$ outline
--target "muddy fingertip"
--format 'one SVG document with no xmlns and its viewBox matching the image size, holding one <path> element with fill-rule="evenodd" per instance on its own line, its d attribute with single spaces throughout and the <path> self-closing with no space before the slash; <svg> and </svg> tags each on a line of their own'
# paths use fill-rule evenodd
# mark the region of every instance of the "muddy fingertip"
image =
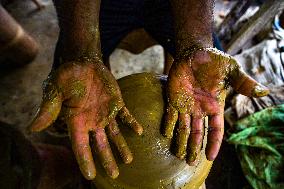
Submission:
<svg viewBox="0 0 284 189">
<path fill-rule="evenodd" d="M 132 155 L 133 154 L 129 155 L 126 157 L 124 157 L 124 163 L 126 164 L 130 164 L 133 160 L 133 156 Z"/>
<path fill-rule="evenodd" d="M 139 136 L 143 134 L 143 127 L 142 126 L 138 127 L 137 132 L 137 133 Z"/>
<path fill-rule="evenodd" d="M 256 85 L 253 90 L 252 92 L 252 96 L 255 97 L 262 97 L 267 95 L 271 92 L 270 91 L 267 87 L 260 85 Z"/>
<path fill-rule="evenodd" d="M 196 159 L 193 161 L 187 161 L 187 164 L 190 166 L 197 166 L 198 162 L 198 160 Z"/>
<path fill-rule="evenodd" d="M 117 169 L 115 170 L 113 170 L 110 174 L 109 172 L 109 176 L 113 179 L 116 179 L 119 175 L 119 170 Z"/>
<path fill-rule="evenodd" d="M 173 134 L 167 132 L 167 130 L 166 130 L 164 131 L 163 131 L 162 135 L 168 139 L 172 139 L 173 135 Z"/>
</svg>

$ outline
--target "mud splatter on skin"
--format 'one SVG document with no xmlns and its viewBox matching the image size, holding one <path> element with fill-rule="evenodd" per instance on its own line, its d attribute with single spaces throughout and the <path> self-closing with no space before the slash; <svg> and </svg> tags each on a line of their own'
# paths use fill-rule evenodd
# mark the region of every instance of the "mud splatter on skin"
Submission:
<svg viewBox="0 0 284 189">
<path fill-rule="evenodd" d="M 199 155 L 199 153 L 201 146 L 197 146 L 192 144 L 189 146 L 189 149 L 193 149 L 187 153 L 189 153 L 188 155 L 187 162 L 190 163 L 194 162 L 197 158 Z"/>
<path fill-rule="evenodd" d="M 84 84 L 80 81 L 74 81 L 71 85 L 72 90 L 71 91 L 71 95 L 75 98 L 81 98 L 86 95 L 86 86 L 84 86 Z"/>
<path fill-rule="evenodd" d="M 180 117 L 178 125 L 177 133 L 176 150 L 176 156 L 181 159 L 184 159 L 185 155 L 186 157 L 187 142 L 189 137 L 190 131 L 190 118 L 189 116 L 185 114 L 181 114 Z"/>
<path fill-rule="evenodd" d="M 183 64 L 182 66 L 174 65 L 172 72 L 174 72 L 177 80 L 179 81 L 175 81 L 180 87 L 169 85 L 169 91 L 175 91 L 175 93 L 169 95 L 169 100 L 172 106 L 182 113 L 189 113 L 193 114 L 192 110 L 197 110 L 198 106 L 202 105 L 202 103 L 206 103 L 206 100 L 216 101 L 219 103 L 224 102 L 223 90 L 225 90 L 228 85 L 228 76 L 235 64 L 231 64 L 231 57 L 223 53 L 212 48 L 208 48 L 204 49 L 198 49 L 195 53 L 198 51 L 204 51 L 208 57 L 209 55 L 209 61 L 205 60 L 206 61 L 201 63 L 199 62 L 197 63 L 194 56 L 194 52 L 192 53 L 192 57 L 177 63 L 175 64 Z M 205 99 L 202 101 L 201 97 L 199 98 L 198 96 L 204 96 Z M 198 112 L 202 113 L 202 111 L 198 111 Z M 180 81 L 184 83 L 179 83 Z"/>
<path fill-rule="evenodd" d="M 200 151 L 202 138 L 204 134 L 202 131 L 203 130 L 202 119 L 206 116 L 210 116 L 209 124 L 211 124 L 208 136 L 209 143 L 206 149 L 207 158 L 210 160 L 214 160 L 219 150 L 223 135 L 223 114 L 227 89 L 229 85 L 244 95 L 258 97 L 268 94 L 268 90 L 259 84 L 244 73 L 234 58 L 214 48 L 193 48 L 192 51 L 185 51 L 184 55 L 179 57 L 173 65 L 170 71 L 168 84 L 167 88 L 168 92 L 168 102 L 172 112 L 167 112 L 166 118 L 164 135 L 170 138 L 173 136 L 173 132 L 177 118 L 170 115 L 172 113 L 186 114 L 190 116 L 192 120 L 197 120 L 197 122 L 191 124 L 191 133 L 188 142 L 186 137 L 182 137 L 177 140 L 178 144 L 177 146 L 182 149 L 187 145 L 188 150 L 187 157 L 189 164 L 195 161 Z M 183 150 L 177 149 L 175 154 L 179 157 L 185 156 Z M 186 136 L 186 131 L 182 131 L 183 133 L 178 135 Z"/>
<path fill-rule="evenodd" d="M 85 178 L 89 180 L 94 179 L 96 172 L 92 153 L 89 142 L 90 140 L 94 142 L 98 156 L 110 177 L 114 178 L 118 176 L 119 171 L 109 145 L 105 132 L 105 128 L 111 131 L 115 128 L 110 126 L 110 122 L 115 121 L 116 116 L 123 117 L 125 122 L 131 119 L 131 123 L 127 123 L 136 133 L 141 134 L 143 130 L 142 126 L 131 115 L 125 106 L 117 83 L 114 77 L 102 62 L 102 58 L 100 46 L 99 21 L 99 17 L 100 1 L 86 0 L 54 0 L 55 5 L 59 20 L 60 34 L 57 45 L 57 61 L 48 79 L 45 83 L 44 95 L 41 107 L 30 129 L 33 131 L 40 131 L 48 127 L 60 116 L 68 126 L 68 130 L 72 143 L 72 147 L 81 171 Z M 110 138 L 118 149 L 124 149 L 127 145 L 121 134 L 119 137 L 112 137 Z M 130 150 L 122 150 L 121 155 L 126 164 L 132 159 Z"/>
<path fill-rule="evenodd" d="M 202 155 L 202 159 L 197 166 L 188 167 L 185 162 L 174 157 L 169 150 L 170 145 L 170 140 L 160 135 L 160 128 L 162 125 L 162 119 L 165 108 L 164 96 L 163 95 L 165 91 L 159 80 L 152 74 L 141 73 L 125 77 L 119 80 L 118 82 L 121 89 L 124 101 L 129 109 L 137 119 L 144 127 L 144 131 L 141 137 L 136 137 L 124 127 L 120 127 L 125 136 L 131 150 L 133 150 L 134 160 L 130 165 L 120 165 L 121 173 L 118 179 L 113 180 L 106 177 L 103 172 L 103 168 L 98 168 L 98 175 L 95 181 L 97 188 L 129 188 L 129 186 L 136 186 L 138 182 L 140 187 L 142 188 L 198 188 L 206 177 L 210 167 L 202 166 L 208 163 L 213 163 L 206 160 L 203 149 Z M 181 120 L 181 126 L 185 125 L 186 121 Z"/>
<path fill-rule="evenodd" d="M 63 64 L 57 69 L 52 71 L 44 86 L 44 96 L 41 110 L 33 123 L 33 127 L 38 131 L 49 126 L 60 115 L 67 124 L 72 143 L 73 149 L 75 153 L 77 161 L 84 176 L 88 179 L 93 179 L 95 175 L 95 168 L 89 141 L 90 137 L 95 145 L 97 154 L 110 177 L 114 178 L 118 176 L 119 172 L 114 158 L 111 152 L 109 144 L 105 132 L 105 127 L 110 133 L 117 132 L 118 127 L 111 127 L 110 123 L 115 121 L 117 115 L 122 118 L 123 122 L 140 135 L 143 130 L 141 126 L 130 113 L 125 106 L 118 85 L 116 81 L 108 69 L 104 66 L 102 62 L 91 58 L 84 58 L 77 61 L 67 62 Z M 131 151 L 128 148 L 126 142 L 121 134 L 109 138 L 121 152 L 121 156 L 125 163 L 129 163 L 133 159 Z"/>
<path fill-rule="evenodd" d="M 44 111 L 48 113 L 51 117 L 52 122 L 56 120 L 57 116 L 57 115 L 60 111 L 60 107 L 58 107 L 58 104 L 62 101 L 61 96 L 56 87 L 57 86 L 52 85 L 52 81 L 51 83 L 52 77 L 49 76 L 43 83 L 43 91 L 44 89 L 43 98 L 43 103 L 42 103 L 43 105 L 45 101 L 49 102 L 49 106 L 46 107 Z"/>
</svg>

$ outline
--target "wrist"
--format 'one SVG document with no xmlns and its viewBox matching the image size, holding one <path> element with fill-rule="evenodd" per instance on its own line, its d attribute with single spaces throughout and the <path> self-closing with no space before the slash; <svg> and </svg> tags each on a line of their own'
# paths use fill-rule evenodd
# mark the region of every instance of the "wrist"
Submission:
<svg viewBox="0 0 284 189">
<path fill-rule="evenodd" d="M 59 22 L 60 32 L 58 43 L 60 43 L 59 53 L 64 62 L 65 60 L 70 61 L 83 58 L 82 57 L 92 58 L 95 57 L 101 57 L 100 43 L 99 22 L 99 14 L 100 0 L 54 0 Z"/>
<path fill-rule="evenodd" d="M 176 46 L 176 57 L 183 56 L 184 52 L 190 50 L 190 49 L 194 50 L 195 49 L 212 48 L 213 46 L 213 42 L 212 35 L 206 35 L 200 36 L 194 35 L 190 35 L 186 34 L 188 35 L 177 35 Z"/>
<path fill-rule="evenodd" d="M 89 54 L 89 56 L 75 57 L 73 58 L 69 57 L 64 59 L 62 56 L 56 57 L 54 58 L 54 62 L 52 68 L 52 70 L 57 70 L 63 67 L 65 67 L 69 65 L 87 66 L 89 66 L 94 67 L 91 65 L 104 65 L 103 61 L 102 60 L 102 56 L 99 54 L 93 53 L 95 54 Z M 61 54 L 63 54 L 62 52 Z"/>
<path fill-rule="evenodd" d="M 178 51 L 176 54 L 175 60 L 179 61 L 180 60 L 184 60 L 191 59 L 194 54 L 198 51 L 209 51 L 215 49 L 212 46 L 208 45 L 191 44 L 191 46 L 188 46 L 184 48 L 183 49 Z"/>
<path fill-rule="evenodd" d="M 212 37 L 213 29 L 212 24 L 213 26 L 213 13 L 214 1 L 212 0 L 171 0 L 171 2 L 173 9 L 175 32 L 176 54 L 178 55 L 186 49 L 190 48 L 193 46 L 197 46 L 201 48 L 213 47 L 213 41 Z"/>
</svg>

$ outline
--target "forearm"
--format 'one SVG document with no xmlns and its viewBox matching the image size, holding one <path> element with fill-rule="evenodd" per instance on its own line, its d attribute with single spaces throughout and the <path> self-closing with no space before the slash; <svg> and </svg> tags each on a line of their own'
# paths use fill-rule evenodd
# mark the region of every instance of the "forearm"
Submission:
<svg viewBox="0 0 284 189">
<path fill-rule="evenodd" d="M 213 47 L 212 37 L 213 27 L 212 29 L 213 19 L 213 14 L 214 0 L 171 0 L 171 5 L 172 3 L 175 25 L 176 50 L 176 56 L 184 56 L 181 54 L 188 49 L 197 48 Z"/>
<path fill-rule="evenodd" d="M 57 12 L 60 30 L 59 41 L 60 45 L 58 51 L 61 60 L 65 61 L 69 61 L 76 60 L 84 58 L 96 58 L 101 57 L 100 43 L 99 24 L 99 20 L 100 0 L 53 0 Z"/>
</svg>

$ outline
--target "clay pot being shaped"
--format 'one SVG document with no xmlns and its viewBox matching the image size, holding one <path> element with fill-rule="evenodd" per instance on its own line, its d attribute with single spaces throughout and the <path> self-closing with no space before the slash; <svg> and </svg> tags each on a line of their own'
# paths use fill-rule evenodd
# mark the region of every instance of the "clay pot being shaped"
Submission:
<svg viewBox="0 0 284 189">
<path fill-rule="evenodd" d="M 130 112 L 134 115 L 138 122 L 142 124 L 144 131 L 141 136 L 136 135 L 133 131 L 125 126 L 120 125 L 120 129 L 128 144 L 134 158 L 132 163 L 127 165 L 123 163 L 116 149 L 112 149 L 118 165 L 120 173 L 117 179 L 109 178 L 100 163 L 96 161 L 97 175 L 93 182 L 97 189 L 135 189 L 139 188 L 144 189 L 174 189 L 178 188 L 185 189 L 198 189 L 204 182 L 212 166 L 212 162 L 206 160 L 204 148 L 203 148 L 199 162 L 196 166 L 189 166 L 186 162 L 175 157 L 170 150 L 171 141 L 160 134 L 161 127 L 163 122 L 163 115 L 165 108 L 164 88 L 166 79 L 164 76 L 159 76 L 147 73 L 141 73 L 128 76 L 123 78 L 118 81 L 122 94 L 125 103 Z M 207 143 L 204 139 L 203 146 Z"/>
</svg>

